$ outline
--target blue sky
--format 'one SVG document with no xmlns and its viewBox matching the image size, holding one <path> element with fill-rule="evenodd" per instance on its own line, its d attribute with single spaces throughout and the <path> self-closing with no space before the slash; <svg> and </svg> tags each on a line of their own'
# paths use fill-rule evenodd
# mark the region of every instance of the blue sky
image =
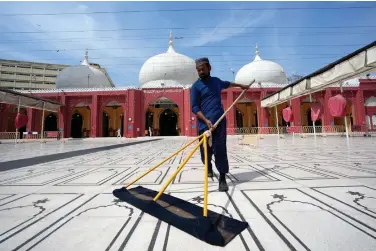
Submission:
<svg viewBox="0 0 376 251">
<path fill-rule="evenodd" d="M 293 73 L 306 75 L 363 46 L 376 40 L 376 8 L 362 9 L 312 10 L 238 10 L 249 8 L 325 7 L 376 6 L 375 2 L 0 2 L 0 59 L 6 59 L 77 65 L 82 60 L 85 48 L 89 48 L 89 61 L 98 63 L 107 70 L 116 86 L 138 86 L 138 74 L 142 65 L 149 57 L 166 51 L 168 47 L 169 31 L 173 32 L 174 37 L 183 37 L 174 41 L 175 50 L 194 59 L 203 56 L 209 57 L 212 63 L 213 70 L 212 74 L 226 80 L 233 80 L 231 69 L 237 71 L 244 65 L 252 61 L 254 57 L 256 42 L 259 46 L 260 54 L 263 59 L 270 59 L 280 64 L 289 76 Z M 208 8 L 227 9 L 223 11 L 142 12 L 134 13 L 121 13 L 39 16 L 27 15 L 5 16 L 1 14 L 24 13 L 44 13 L 113 11 L 122 10 L 191 9 L 206 9 Z M 305 27 L 332 27 L 335 26 L 375 26 L 352 28 L 315 28 L 309 29 Z M 139 28 L 148 30 L 118 30 L 124 28 Z M 86 31 L 84 32 L 65 32 L 44 33 L 52 31 Z M 14 33 L 16 32 L 45 32 L 43 33 Z M 113 30 L 111 31 L 91 31 L 93 30 Z"/>
</svg>

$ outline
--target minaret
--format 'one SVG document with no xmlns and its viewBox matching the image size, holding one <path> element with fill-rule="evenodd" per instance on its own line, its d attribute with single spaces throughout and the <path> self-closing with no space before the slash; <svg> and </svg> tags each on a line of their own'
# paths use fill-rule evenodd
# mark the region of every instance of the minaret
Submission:
<svg viewBox="0 0 376 251">
<path fill-rule="evenodd" d="M 254 61 L 261 61 L 262 60 L 260 56 L 259 55 L 259 51 L 258 44 L 256 44 L 256 54 L 255 52 L 256 55 Z"/>
<path fill-rule="evenodd" d="M 86 49 L 85 54 L 84 60 L 82 61 L 81 65 L 84 65 L 89 66 L 88 57 L 88 49 Z"/>
<path fill-rule="evenodd" d="M 172 31 L 170 31 L 169 42 L 169 47 L 167 51 L 167 53 L 175 53 L 175 51 L 173 45 L 173 38 Z"/>
</svg>

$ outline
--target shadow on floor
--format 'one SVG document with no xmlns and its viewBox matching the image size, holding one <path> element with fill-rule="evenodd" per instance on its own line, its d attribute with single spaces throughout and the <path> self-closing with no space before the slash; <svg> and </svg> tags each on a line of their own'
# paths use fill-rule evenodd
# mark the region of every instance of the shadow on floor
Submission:
<svg viewBox="0 0 376 251">
<path fill-rule="evenodd" d="M 4 162 L 0 162 L 0 172 L 24 167 L 29 166 L 36 165 L 48 162 L 79 156 L 92 153 L 115 149 L 127 146 L 135 145 L 140 144 L 152 142 L 162 140 L 160 139 L 154 139 L 150 140 L 144 141 L 126 143 L 100 147 L 88 149 L 80 150 L 54 154 L 35 157 L 23 159 L 8 161 Z"/>
</svg>

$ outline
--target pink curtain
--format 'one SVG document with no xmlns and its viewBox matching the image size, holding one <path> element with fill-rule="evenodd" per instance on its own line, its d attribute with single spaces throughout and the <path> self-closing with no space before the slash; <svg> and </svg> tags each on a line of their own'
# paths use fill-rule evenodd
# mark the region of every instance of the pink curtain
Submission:
<svg viewBox="0 0 376 251">
<path fill-rule="evenodd" d="M 315 103 L 311 104 L 311 120 L 314 122 L 321 119 L 321 117 L 323 113 L 323 105 L 322 107 L 321 103 Z"/>
<path fill-rule="evenodd" d="M 291 107 L 288 107 L 284 109 L 283 110 L 282 112 L 283 118 L 286 122 L 292 122 L 293 120 L 293 113 Z"/>
<path fill-rule="evenodd" d="M 18 130 L 19 129 L 23 127 L 27 124 L 28 120 L 28 116 L 24 114 L 18 113 L 15 119 L 15 126 Z"/>
<path fill-rule="evenodd" d="M 329 97 L 328 104 L 329 110 L 332 116 L 337 117 L 344 117 L 346 114 L 346 99 L 340 94 L 337 95 L 330 98 Z"/>
</svg>

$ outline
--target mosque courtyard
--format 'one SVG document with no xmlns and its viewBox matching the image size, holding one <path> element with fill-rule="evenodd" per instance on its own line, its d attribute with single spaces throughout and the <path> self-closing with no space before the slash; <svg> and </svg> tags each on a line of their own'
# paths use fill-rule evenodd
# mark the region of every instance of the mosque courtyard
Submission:
<svg viewBox="0 0 376 251">
<path fill-rule="evenodd" d="M 14 144 L 14 142 L 1 142 L 0 151 L 0 250 L 171 250 L 268 250 L 272 251 L 295 250 L 346 250 L 367 251 L 376 250 L 376 137 L 353 137 L 349 138 L 337 136 L 300 138 L 290 136 L 280 139 L 275 136 L 267 136 L 259 141 L 257 146 L 242 145 L 236 136 L 228 136 L 228 147 L 230 170 L 228 177 L 229 190 L 226 194 L 218 192 L 218 175 L 209 181 L 209 209 L 248 223 L 249 227 L 223 248 L 211 246 L 115 198 L 111 193 L 115 188 L 119 188 L 181 147 L 191 139 L 186 137 L 147 137 L 135 139 L 100 138 L 79 140 L 55 141 Z M 198 151 L 165 192 L 203 206 L 203 168 Z M 187 156 L 190 149 L 187 149 L 135 184 L 159 191 L 178 165 Z"/>
</svg>

